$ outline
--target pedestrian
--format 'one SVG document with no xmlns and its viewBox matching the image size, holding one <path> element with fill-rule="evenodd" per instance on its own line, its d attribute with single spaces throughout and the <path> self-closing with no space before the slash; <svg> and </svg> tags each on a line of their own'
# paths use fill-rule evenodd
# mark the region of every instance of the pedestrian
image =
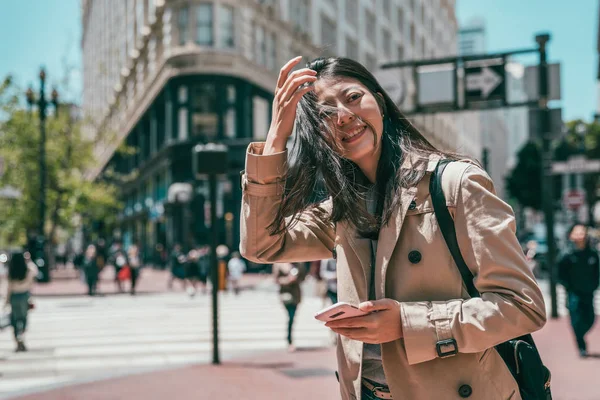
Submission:
<svg viewBox="0 0 600 400">
<path fill-rule="evenodd" d="M 574 247 L 562 257 L 559 263 L 559 281 L 565 288 L 567 292 L 567 303 L 572 327 L 580 355 L 583 359 L 588 356 L 587 345 L 584 337 L 591 329 L 595 321 L 594 298 L 594 293 L 600 285 L 600 265 L 598 253 L 591 247 L 588 232 L 587 226 L 576 222 L 569 231 L 568 237 Z"/>
<path fill-rule="evenodd" d="M 168 282 L 168 288 L 172 290 L 173 282 L 176 280 L 183 282 L 184 286 L 186 285 L 185 281 L 186 277 L 186 267 L 185 269 L 186 257 L 182 250 L 180 243 L 176 243 L 173 247 L 170 257 L 170 263 L 171 275 Z"/>
<path fill-rule="evenodd" d="M 272 273 L 275 280 L 279 287 L 279 297 L 288 314 L 287 336 L 288 352 L 294 352 L 296 348 L 293 343 L 292 331 L 296 312 L 302 297 L 300 284 L 303 280 L 305 276 L 305 272 L 302 265 L 285 262 L 273 264 L 273 269 Z"/>
<path fill-rule="evenodd" d="M 132 244 L 128 249 L 127 253 L 128 263 L 130 269 L 131 281 L 130 293 L 132 296 L 136 294 L 136 286 L 139 280 L 140 275 L 142 266 L 142 260 L 140 254 L 139 248 L 137 244 Z"/>
<path fill-rule="evenodd" d="M 10 306 L 10 318 L 16 344 L 16 352 L 23 352 L 28 350 L 25 344 L 25 335 L 27 324 L 28 313 L 30 306 L 30 301 L 31 291 L 34 281 L 38 274 L 38 267 L 30 260 L 29 253 L 17 252 L 13 252 L 9 262 L 7 294 L 6 299 L 6 307 Z"/>
<path fill-rule="evenodd" d="M 332 258 L 321 260 L 320 267 L 320 275 L 326 284 L 326 295 L 333 304 L 337 303 L 337 271 L 336 260 Z"/>
<path fill-rule="evenodd" d="M 193 298 L 197 292 L 197 287 L 200 282 L 200 277 L 199 262 L 200 254 L 198 250 L 193 247 L 187 254 L 185 263 L 186 277 L 185 282 L 186 290 L 189 296 Z"/>
<path fill-rule="evenodd" d="M 85 253 L 83 261 L 82 266 L 88 288 L 88 295 L 93 297 L 96 293 L 97 283 L 98 282 L 99 270 L 97 252 L 96 246 L 91 244 L 87 246 Z"/>
<path fill-rule="evenodd" d="M 240 290 L 239 283 L 243 275 L 246 270 L 246 265 L 239 252 L 233 252 L 231 257 L 227 264 L 228 274 L 228 281 L 235 294 L 238 295 Z"/>
<path fill-rule="evenodd" d="M 128 259 L 127 254 L 122 247 L 122 243 L 120 239 L 116 239 L 113 243 L 110 254 L 111 254 L 110 258 L 115 270 L 115 274 L 114 279 L 119 293 L 123 292 L 122 280 L 119 278 L 120 272 L 123 268 L 128 267 L 129 263 Z"/>
<path fill-rule="evenodd" d="M 202 286 L 202 290 L 203 294 L 207 294 L 207 288 L 208 276 L 211 268 L 210 263 L 210 247 L 205 245 L 199 248 L 198 253 L 199 258 L 198 260 L 199 280 Z"/>
<path fill-rule="evenodd" d="M 369 315 L 327 322 L 327 326 L 340 335 L 337 346 L 338 368 L 342 400 L 382 398 L 405 399 L 444 399 L 472 396 L 489 400 L 522 399 L 516 382 L 494 345 L 540 329 L 546 321 L 544 300 L 515 235 L 515 220 L 512 208 L 496 195 L 491 179 L 475 161 L 435 148 L 404 116 L 373 75 L 359 63 L 345 58 L 316 59 L 305 68 L 291 71 L 300 61 L 299 56 L 282 67 L 275 91 L 271 124 L 264 143 L 250 143 L 246 157 L 246 168 L 241 180 L 243 195 L 240 250 L 245 258 L 255 262 L 270 263 L 337 258 L 338 300 L 354 305 Z M 464 259 L 475 278 L 474 283 L 482 297 L 470 298 L 436 219 L 429 190 L 429 178 L 441 159 L 453 160 L 444 171 L 442 185 Z M 318 179 L 322 179 L 329 198 L 315 202 L 314 191 Z M 288 166 L 286 145 L 293 129 L 295 142 Z"/>
</svg>

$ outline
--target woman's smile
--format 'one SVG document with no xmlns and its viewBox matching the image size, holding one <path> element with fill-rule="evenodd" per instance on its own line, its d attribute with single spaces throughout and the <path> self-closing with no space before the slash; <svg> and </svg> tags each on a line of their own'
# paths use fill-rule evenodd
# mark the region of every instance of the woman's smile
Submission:
<svg viewBox="0 0 600 400">
<path fill-rule="evenodd" d="M 350 144 L 354 143 L 364 136 L 364 134 L 367 130 L 367 125 L 363 125 L 359 127 L 354 129 L 350 132 L 345 134 L 344 138 L 341 140 L 346 144 Z"/>
</svg>

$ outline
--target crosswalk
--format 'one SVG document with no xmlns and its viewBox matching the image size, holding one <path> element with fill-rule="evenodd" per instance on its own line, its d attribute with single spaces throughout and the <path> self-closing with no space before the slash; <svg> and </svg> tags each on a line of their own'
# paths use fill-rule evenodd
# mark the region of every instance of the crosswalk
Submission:
<svg viewBox="0 0 600 400">
<path fill-rule="evenodd" d="M 130 297 L 126 295 L 104 297 L 36 298 L 36 309 L 31 312 L 26 340 L 29 352 L 15 354 L 11 328 L 0 333 L 0 398 L 7 398 L 18 393 L 45 389 L 65 384 L 194 363 L 209 363 L 212 359 L 212 320 L 210 295 L 198 295 L 192 299 L 181 293 Z M 236 296 L 229 294 L 220 294 L 220 350 L 222 359 L 286 348 L 287 315 L 274 291 L 248 291 Z M 306 296 L 298 309 L 294 326 L 294 342 L 297 347 L 330 347 L 332 338 L 328 330 L 312 317 L 322 306 L 322 299 Z"/>
</svg>

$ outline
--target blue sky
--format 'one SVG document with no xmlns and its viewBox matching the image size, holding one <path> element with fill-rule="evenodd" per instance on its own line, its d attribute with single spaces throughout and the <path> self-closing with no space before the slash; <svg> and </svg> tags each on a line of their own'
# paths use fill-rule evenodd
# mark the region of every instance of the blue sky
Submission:
<svg viewBox="0 0 600 400">
<path fill-rule="evenodd" d="M 70 101 L 75 100 L 79 101 L 82 83 L 81 72 L 80 39 L 81 35 L 80 20 L 80 0 L 0 0 L 0 79 L 4 78 L 7 74 L 11 74 L 19 85 L 25 88 L 31 83 L 35 89 L 39 87 L 39 71 L 41 64 L 46 67 L 48 85 L 54 84 L 59 85 L 65 74 L 66 69 L 63 65 L 74 65 L 78 68 L 70 74 L 69 90 L 59 88 L 62 99 Z"/>
<path fill-rule="evenodd" d="M 534 37 L 536 33 L 547 31 L 552 35 L 548 50 L 549 61 L 561 63 L 561 80 L 563 119 L 568 120 L 578 118 L 590 120 L 595 112 L 597 101 L 596 79 L 598 72 L 597 52 L 598 0 L 577 0 L 573 1 L 555 0 L 457 0 L 456 13 L 460 24 L 468 23 L 473 17 L 480 17 L 485 20 L 486 26 L 488 52 L 535 47 Z"/>
<path fill-rule="evenodd" d="M 534 34 L 545 30 L 553 34 L 548 54 L 551 61 L 560 61 L 562 65 L 562 96 L 563 118 L 568 119 L 581 118 L 590 119 L 596 110 L 597 42 L 598 0 L 578 0 L 574 1 L 554 0 L 457 0 L 457 15 L 461 25 L 476 17 L 481 17 L 486 21 L 488 51 L 506 50 L 534 46 Z M 0 78 L 12 73 L 18 83 L 24 87 L 31 83 L 37 84 L 37 77 L 40 65 L 46 65 L 50 83 L 58 83 L 64 77 L 64 61 L 79 68 L 71 74 L 69 93 L 61 93 L 67 100 L 78 100 L 81 89 L 80 22 L 80 0 L 0 0 Z"/>
</svg>

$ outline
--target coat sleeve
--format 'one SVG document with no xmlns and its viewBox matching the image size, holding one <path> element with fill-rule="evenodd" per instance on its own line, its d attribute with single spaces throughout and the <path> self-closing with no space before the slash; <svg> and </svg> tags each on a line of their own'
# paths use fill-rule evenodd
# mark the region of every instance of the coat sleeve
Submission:
<svg viewBox="0 0 600 400">
<path fill-rule="evenodd" d="M 240 252 L 246 258 L 256 263 L 297 262 L 319 260 L 331 257 L 335 239 L 335 230 L 330 218 L 332 205 L 330 200 L 320 203 L 301 213 L 298 221 L 281 234 L 273 235 L 269 233 L 268 227 L 274 220 L 281 202 L 284 182 L 287 171 L 287 151 L 265 156 L 261 154 L 265 143 L 250 143 L 246 157 L 246 169 L 242 177 L 241 239 Z"/>
<path fill-rule="evenodd" d="M 543 296 L 527 263 L 516 236 L 515 218 L 512 209 L 496 195 L 491 180 L 483 170 L 472 164 L 459 173 L 454 194 L 456 209 L 449 208 L 453 215 L 460 249 L 464 259 L 475 277 L 474 283 L 482 297 L 428 302 L 401 302 L 401 316 L 406 350 L 409 364 L 422 363 L 439 357 L 438 347 L 442 354 L 456 350 L 462 353 L 474 353 L 483 351 L 503 342 L 538 330 L 545 324 L 546 316 Z"/>
</svg>

